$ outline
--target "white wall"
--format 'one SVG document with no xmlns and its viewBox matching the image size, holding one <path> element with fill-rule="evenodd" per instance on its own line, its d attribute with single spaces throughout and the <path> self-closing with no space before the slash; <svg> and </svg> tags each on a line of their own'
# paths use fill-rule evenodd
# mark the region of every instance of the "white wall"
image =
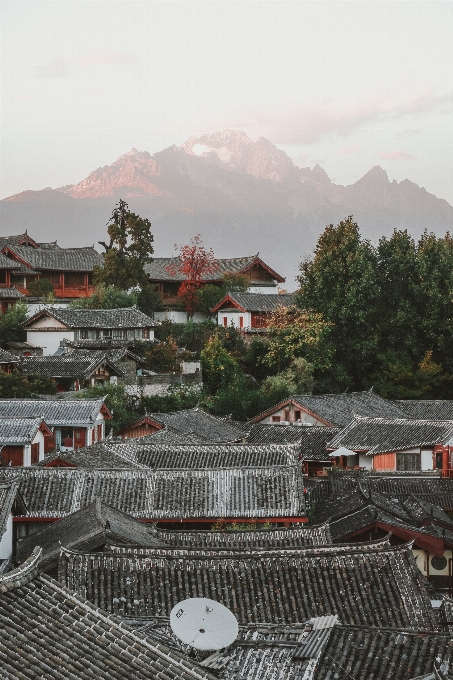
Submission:
<svg viewBox="0 0 453 680">
<path fill-rule="evenodd" d="M 43 309 L 49 305 L 45 303 L 28 303 L 25 301 L 27 305 L 27 317 L 31 317 L 35 314 Z M 69 307 L 69 303 L 60 303 L 56 301 L 52 303 L 52 307 L 61 308 L 59 309 L 64 309 Z"/>
<path fill-rule="evenodd" d="M 157 321 L 169 320 L 175 323 L 187 323 L 187 316 L 186 312 L 182 311 L 174 310 L 169 310 L 167 311 L 154 312 L 154 319 Z M 192 321 L 195 323 L 200 323 L 206 320 L 208 317 L 199 312 L 195 312 Z"/>
<path fill-rule="evenodd" d="M 43 355 L 48 356 L 52 355 L 59 349 L 61 341 L 66 340 L 74 341 L 74 332 L 66 329 L 55 331 L 34 331 L 30 329 L 27 329 L 27 342 L 28 342 L 43 348 Z"/>
<path fill-rule="evenodd" d="M 373 466 L 373 458 L 372 456 L 368 456 L 362 453 L 359 453 L 359 467 L 362 467 L 368 470 L 371 470 Z"/>
<path fill-rule="evenodd" d="M 13 517 L 11 512 L 7 520 L 6 529 L 3 535 L 0 540 L 0 559 L 3 560 L 12 558 L 13 540 Z"/>
<path fill-rule="evenodd" d="M 265 285 L 261 286 L 257 285 L 252 286 L 246 291 L 249 293 L 272 294 L 278 294 L 278 286 L 277 284 L 273 285 Z"/>
<path fill-rule="evenodd" d="M 238 310 L 237 312 L 227 311 L 223 311 L 221 310 L 217 312 L 217 322 L 219 326 L 224 326 L 224 319 L 226 316 L 227 320 L 226 327 L 231 326 L 232 323 L 236 328 L 240 328 L 240 323 L 239 318 L 242 317 L 243 319 L 243 328 L 247 328 L 251 327 L 251 312 L 242 312 Z"/>
<path fill-rule="evenodd" d="M 421 470 L 432 470 L 433 468 L 433 457 L 432 450 L 422 450 L 421 453 Z"/>
<path fill-rule="evenodd" d="M 198 368 L 198 372 L 201 371 L 201 362 L 199 361 L 185 361 L 183 362 L 182 363 L 182 373 L 185 374 L 192 374 L 196 373 Z"/>
</svg>

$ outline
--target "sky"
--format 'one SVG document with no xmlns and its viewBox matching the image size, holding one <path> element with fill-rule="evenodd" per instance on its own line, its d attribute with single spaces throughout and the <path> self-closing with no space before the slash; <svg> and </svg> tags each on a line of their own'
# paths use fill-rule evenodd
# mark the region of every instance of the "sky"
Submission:
<svg viewBox="0 0 453 680">
<path fill-rule="evenodd" d="M 376 164 L 384 168 L 391 179 L 409 179 L 453 204 L 453 0 L 203 0 L 1 0 L 1 198 L 26 190 L 78 183 L 96 168 L 109 164 L 133 147 L 153 153 L 194 136 L 225 129 L 244 130 L 253 140 L 262 135 L 287 152 L 296 164 L 307 168 L 319 163 L 337 184 L 352 184 Z"/>
</svg>

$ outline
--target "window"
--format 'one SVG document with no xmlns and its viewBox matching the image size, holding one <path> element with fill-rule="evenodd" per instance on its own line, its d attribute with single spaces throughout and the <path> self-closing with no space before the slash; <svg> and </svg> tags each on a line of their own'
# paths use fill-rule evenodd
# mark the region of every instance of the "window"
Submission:
<svg viewBox="0 0 453 680">
<path fill-rule="evenodd" d="M 72 448 L 73 446 L 73 430 L 71 429 L 62 429 L 61 434 L 61 445 L 66 448 Z"/>
<path fill-rule="evenodd" d="M 280 422 L 280 416 L 272 416 L 272 422 Z"/>
<path fill-rule="evenodd" d="M 142 331 L 142 335 L 143 339 L 149 339 L 149 329 L 147 328 L 143 328 Z"/>
<path fill-rule="evenodd" d="M 223 317 L 223 326 L 227 327 L 225 326 L 229 325 L 227 323 L 227 317 Z"/>
<path fill-rule="evenodd" d="M 79 272 L 64 273 L 64 283 L 65 287 L 74 288 L 81 288 L 85 287 L 85 278 L 83 273 Z"/>
<path fill-rule="evenodd" d="M 2 284 L 6 283 L 6 273 L 7 273 L 5 269 L 1 269 L 3 270 L 0 270 L 0 283 Z"/>
<path fill-rule="evenodd" d="M 88 339 L 88 329 L 81 329 L 80 332 L 80 339 Z"/>
<path fill-rule="evenodd" d="M 397 455 L 397 465 L 396 467 L 398 471 L 412 471 L 421 470 L 421 458 L 420 453 L 402 453 Z"/>
<path fill-rule="evenodd" d="M 41 278 L 46 279 L 55 287 L 59 287 L 60 285 L 60 273 L 58 272 L 47 272 L 43 274 L 42 273 Z"/>
<path fill-rule="evenodd" d="M 115 329 L 113 333 L 114 338 L 123 339 L 127 338 L 126 337 L 126 330 L 124 329 Z"/>
<path fill-rule="evenodd" d="M 241 330 L 244 326 L 244 319 L 241 315 L 239 318 L 239 328 L 241 328 Z"/>
<path fill-rule="evenodd" d="M 300 421 L 301 419 L 301 411 L 295 411 L 294 413 L 295 417 L 295 421 Z"/>
<path fill-rule="evenodd" d="M 447 566 L 447 559 L 444 557 L 433 556 L 431 560 L 431 565 L 434 570 L 439 571 L 443 571 Z"/>
<path fill-rule="evenodd" d="M 436 452 L 435 462 L 436 468 L 437 470 L 441 470 L 443 466 L 443 456 L 442 452 L 438 452 L 437 454 Z"/>
<path fill-rule="evenodd" d="M 104 339 L 108 339 L 112 337 L 112 329 L 104 329 L 102 332 L 102 336 Z"/>
</svg>

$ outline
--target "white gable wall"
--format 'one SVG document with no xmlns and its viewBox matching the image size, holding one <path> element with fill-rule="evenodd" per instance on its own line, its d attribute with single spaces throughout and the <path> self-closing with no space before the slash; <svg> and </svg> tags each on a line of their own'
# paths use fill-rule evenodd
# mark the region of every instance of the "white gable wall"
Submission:
<svg viewBox="0 0 453 680">
<path fill-rule="evenodd" d="M 251 312 L 243 312 L 239 310 L 235 311 L 230 310 L 226 311 L 221 310 L 217 312 L 217 321 L 218 325 L 223 326 L 230 326 L 233 324 L 235 328 L 240 328 L 240 317 L 244 318 L 243 319 L 243 328 L 247 328 L 251 327 Z M 226 318 L 226 324 L 224 319 Z"/>
<path fill-rule="evenodd" d="M 48 356 L 53 355 L 59 349 L 61 341 L 65 340 L 72 341 L 74 340 L 74 332 L 63 327 L 61 330 L 51 331 L 52 330 L 27 329 L 27 342 L 31 343 L 43 348 L 43 355 Z"/>
<path fill-rule="evenodd" d="M 11 512 L 7 520 L 6 529 L 3 535 L 0 540 L 0 560 L 10 559 L 12 557 L 13 547 L 13 517 Z"/>
</svg>

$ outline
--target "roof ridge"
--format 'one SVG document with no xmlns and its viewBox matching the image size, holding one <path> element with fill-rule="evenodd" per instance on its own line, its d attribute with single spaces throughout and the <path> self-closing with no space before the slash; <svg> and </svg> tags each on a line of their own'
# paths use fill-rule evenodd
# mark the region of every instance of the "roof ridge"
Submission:
<svg viewBox="0 0 453 680">
<path fill-rule="evenodd" d="M 40 546 L 36 546 L 31 554 L 23 563 L 13 570 L 0 577 L 0 593 L 3 593 L 26 584 L 33 580 L 39 572 L 39 566 L 42 554 L 42 549 Z"/>
</svg>

